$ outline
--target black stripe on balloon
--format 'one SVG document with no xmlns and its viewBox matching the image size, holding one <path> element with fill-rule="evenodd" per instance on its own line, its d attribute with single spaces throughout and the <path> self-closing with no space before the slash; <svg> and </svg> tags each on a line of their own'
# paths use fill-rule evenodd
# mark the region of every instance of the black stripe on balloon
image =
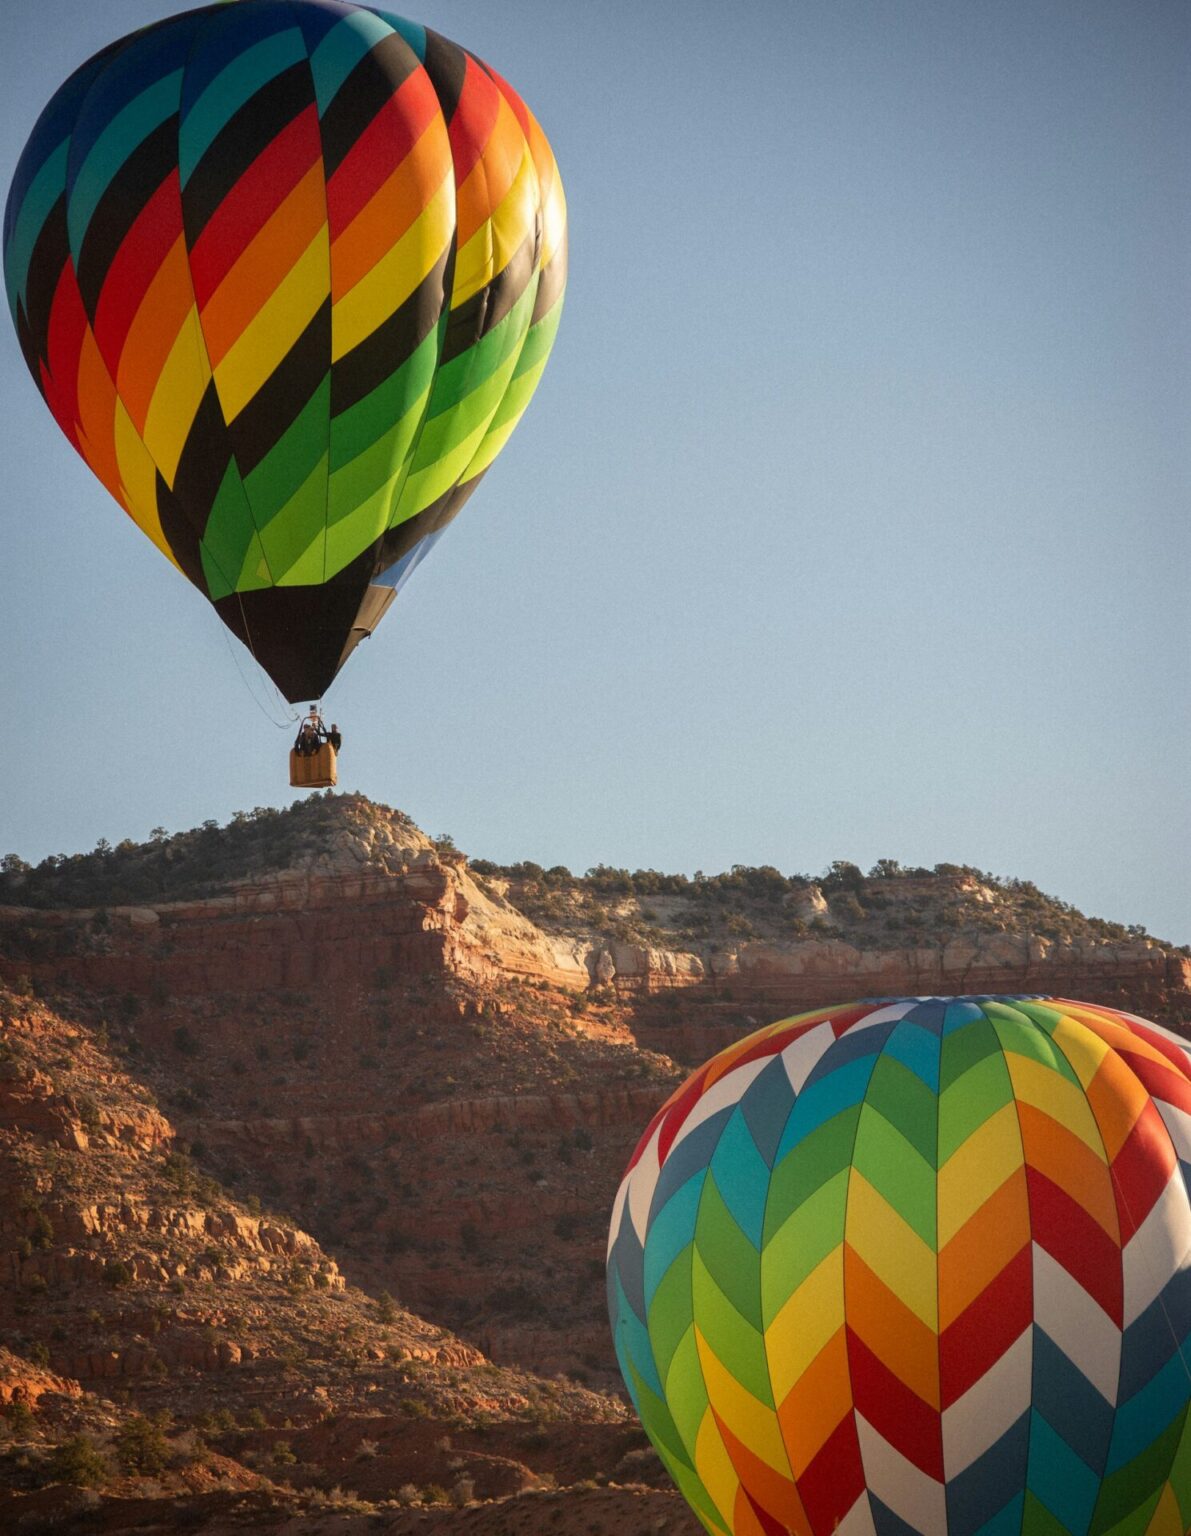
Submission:
<svg viewBox="0 0 1191 1536">
<path fill-rule="evenodd" d="M 535 274 L 539 243 L 536 231 L 528 234 L 506 265 L 495 277 L 489 287 L 489 301 L 484 319 L 482 334 L 486 335 L 504 320 L 525 293 Z"/>
<path fill-rule="evenodd" d="M 332 366 L 331 417 L 342 414 L 370 394 L 394 373 L 435 328 L 440 319 L 447 292 L 446 272 L 450 257 L 446 253 L 401 306 L 365 340 Z"/>
<path fill-rule="evenodd" d="M 462 48 L 431 29 L 426 27 L 426 48 L 423 63 L 437 94 L 444 119 L 449 125 L 459 105 L 468 66 L 468 57 Z"/>
<path fill-rule="evenodd" d="M 542 270 L 534 306 L 534 321 L 541 319 L 553 309 L 565 290 L 567 277 L 567 249 L 565 234 L 562 242 L 547 265 Z"/>
<path fill-rule="evenodd" d="M 193 247 L 207 223 L 241 178 L 284 128 L 315 102 L 315 90 L 309 65 L 304 59 L 278 74 L 257 92 L 228 120 L 206 151 L 183 189 L 183 217 L 188 246 Z"/>
<path fill-rule="evenodd" d="M 163 497 L 167 499 L 171 517 L 185 521 L 197 542 L 204 534 L 209 515 L 231 460 L 231 446 L 216 388 L 213 379 L 208 384 L 192 423 L 180 457 L 172 491 L 159 485 L 158 499 L 159 511 L 164 507 Z M 180 556 L 172 535 L 167 532 L 170 544 Z"/>
<path fill-rule="evenodd" d="M 161 474 L 157 471 L 156 480 L 157 507 L 162 530 L 174 558 L 188 579 L 206 596 L 208 591 L 200 553 L 200 541 L 192 519 L 176 495 L 169 488 Z"/>
<path fill-rule="evenodd" d="M 322 585 L 278 587 L 248 591 L 219 599 L 214 605 L 222 621 L 251 648 L 254 657 L 290 702 L 319 699 L 334 678 L 375 568 L 375 545 Z"/>
<path fill-rule="evenodd" d="M 354 67 L 329 105 L 321 121 L 325 175 L 329 179 L 373 120 L 404 82 L 418 67 L 417 57 L 402 37 L 394 32 L 381 39 Z"/>
<path fill-rule="evenodd" d="M 241 474 L 246 476 L 265 458 L 307 404 L 326 377 L 331 351 L 331 300 L 327 298 L 308 325 L 256 394 L 227 427 Z"/>
<path fill-rule="evenodd" d="M 38 234 L 30 261 L 24 306 L 30 338 L 40 359 L 48 355 L 48 333 L 53 300 L 64 269 L 70 261 L 69 239 L 65 213 L 65 195 L 54 206 Z M 31 363 L 36 378 L 38 374 L 36 365 Z"/>
<path fill-rule="evenodd" d="M 509 262 L 488 285 L 450 314 L 441 361 L 443 365 L 461 355 L 504 320 L 525 291 L 534 274 L 536 250 L 536 237 L 530 234 L 522 243 Z"/>
<path fill-rule="evenodd" d="M 135 149 L 109 183 L 97 205 L 84 235 L 76 266 L 79 285 L 87 315 L 94 320 L 101 292 L 112 264 L 130 230 L 152 196 L 177 167 L 178 119 L 176 115 L 161 124 Z"/>
<path fill-rule="evenodd" d="M 23 305 L 18 305 L 15 322 L 20 350 L 31 375 L 39 391 L 44 394 L 41 373 L 42 354 L 38 350 L 37 344 L 29 326 Z"/>
<path fill-rule="evenodd" d="M 488 299 L 488 290 L 485 286 L 458 307 L 452 309 L 448 317 L 440 365 L 444 365 L 465 352 L 477 342 L 482 334 L 484 315 Z"/>
<path fill-rule="evenodd" d="M 487 472 L 486 469 L 464 485 L 453 487 L 415 516 L 387 531 L 380 540 L 375 570 L 377 574 L 388 569 L 424 539 L 448 525 L 460 512 Z"/>
</svg>

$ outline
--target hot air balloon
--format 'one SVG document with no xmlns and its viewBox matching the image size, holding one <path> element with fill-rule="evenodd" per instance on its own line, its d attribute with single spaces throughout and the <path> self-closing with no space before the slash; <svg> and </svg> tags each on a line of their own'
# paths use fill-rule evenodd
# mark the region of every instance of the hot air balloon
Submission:
<svg viewBox="0 0 1191 1536">
<path fill-rule="evenodd" d="M 22 350 L 36 384 L 66 436 L 126 512 L 207 599 L 290 701 L 319 697 L 468 498 L 512 432 L 540 379 L 560 317 L 566 270 L 565 201 L 552 150 L 533 116 L 506 80 L 462 47 L 397 15 L 331 0 L 238 0 L 185 12 L 117 41 L 83 65 L 51 99 L 22 154 L 8 199 L 3 236 L 6 287 Z"/>
<path fill-rule="evenodd" d="M 704 1527 L 717 1536 L 1009 1536 L 1023 1532 L 1075 1536 L 1184 1536 L 1191 1527 L 1191 1058 L 1187 1044 L 1160 1027 L 1109 1009 L 1049 997 L 875 1000 L 803 1015 L 766 1028 L 717 1055 L 678 1090 L 646 1129 L 614 1203 L 608 1262 L 609 1307 L 621 1371 L 648 1435 Z"/>
</svg>

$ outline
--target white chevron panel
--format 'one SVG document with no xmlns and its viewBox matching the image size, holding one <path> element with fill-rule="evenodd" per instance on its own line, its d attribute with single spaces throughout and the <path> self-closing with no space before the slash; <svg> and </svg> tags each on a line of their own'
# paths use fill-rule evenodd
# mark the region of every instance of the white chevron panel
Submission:
<svg viewBox="0 0 1191 1536">
<path fill-rule="evenodd" d="M 1178 1156 L 1185 1162 L 1191 1163 L 1191 1116 L 1174 1105 L 1159 1098 L 1154 1098 L 1154 1102 L 1160 1114 Z"/>
<path fill-rule="evenodd" d="M 867 1493 L 863 1493 L 836 1527 L 833 1536 L 876 1536 L 876 1529 Z"/>
<path fill-rule="evenodd" d="M 697 1128 L 722 1109 L 738 1102 L 754 1079 L 772 1062 L 774 1056 L 763 1056 L 731 1070 L 705 1090 L 691 1110 L 672 1143 L 670 1154 Z"/>
<path fill-rule="evenodd" d="M 665 1123 L 664 1118 L 655 1129 L 640 1158 L 626 1179 L 627 1191 L 626 1197 L 633 1228 L 644 1247 L 649 1210 L 659 1174 L 658 1146 L 662 1127 Z"/>
<path fill-rule="evenodd" d="M 883 1023 L 901 1020 L 921 1002 L 929 1000 L 924 998 L 904 999 L 877 1008 L 849 1028 L 848 1033 L 854 1035 L 862 1031 Z"/>
<path fill-rule="evenodd" d="M 949 1480 L 971 1465 L 997 1442 L 1030 1407 L 1032 1388 L 1033 1330 L 1028 1325 L 1019 1338 L 996 1364 L 942 1415 L 942 1425 L 945 1473 Z"/>
<path fill-rule="evenodd" d="M 1034 1313 L 1036 1323 L 1111 1405 L 1115 1405 L 1118 1391 L 1121 1344 L 1121 1331 L 1090 1294 L 1050 1255 L 1035 1242 L 1033 1249 Z"/>
<path fill-rule="evenodd" d="M 1191 1209 L 1181 1171 L 1177 1165 L 1154 1206 L 1123 1252 L 1124 1282 L 1124 1320 L 1127 1327 L 1145 1310 L 1174 1275 L 1191 1264 Z"/>
<path fill-rule="evenodd" d="M 872 1494 L 915 1530 L 927 1536 L 943 1536 L 947 1529 L 945 1488 L 943 1484 L 923 1472 L 892 1446 L 861 1414 L 856 1413 L 856 1419 L 866 1486 Z"/>
<path fill-rule="evenodd" d="M 811 1072 L 836 1038 L 830 1024 L 825 1022 L 816 1026 L 787 1046 L 781 1053 L 784 1067 L 795 1094 L 801 1092 Z"/>
<path fill-rule="evenodd" d="M 621 1183 L 617 1191 L 612 1210 L 609 1226 L 609 1232 L 606 1247 L 606 1258 L 610 1255 L 621 1228 L 621 1223 L 628 1191 L 629 1177 L 626 1177 Z"/>
</svg>

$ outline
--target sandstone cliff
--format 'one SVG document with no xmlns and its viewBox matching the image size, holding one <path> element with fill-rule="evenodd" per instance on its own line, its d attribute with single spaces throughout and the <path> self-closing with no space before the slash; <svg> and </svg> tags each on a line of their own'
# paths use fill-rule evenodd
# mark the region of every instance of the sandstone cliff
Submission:
<svg viewBox="0 0 1191 1536">
<path fill-rule="evenodd" d="M 1188 957 L 1138 932 L 1114 931 L 1033 893 L 968 872 L 833 874 L 820 881 L 749 870 L 694 883 L 647 873 L 495 870 L 425 837 L 403 816 L 349 796 L 181 835 L 0 875 L 0 1189 L 0 1402 L 29 1404 L 34 1418 L 0 1460 L 0 1524 L 31 1514 L 86 1523 L 87 1512 L 35 1490 L 54 1443 L 80 1430 L 96 1438 L 119 1484 L 118 1435 L 131 1414 L 172 1413 L 172 1470 L 123 1488 L 143 1524 L 146 1498 L 161 1497 L 160 1528 L 255 1529 L 333 1507 L 345 1530 L 387 1508 L 391 1531 L 447 1531 L 459 1518 L 433 1499 L 474 1500 L 466 1528 L 498 1532 L 620 1528 L 693 1532 L 620 1400 L 602 1305 L 605 1213 L 640 1129 L 689 1065 L 750 1028 L 796 1010 L 860 995 L 949 991 L 1048 991 L 1122 1004 L 1177 1026 L 1191 1003 Z M 208 1442 L 196 1459 L 184 1448 L 195 1433 Z M 532 1492 L 555 1479 L 569 1495 Z"/>
</svg>

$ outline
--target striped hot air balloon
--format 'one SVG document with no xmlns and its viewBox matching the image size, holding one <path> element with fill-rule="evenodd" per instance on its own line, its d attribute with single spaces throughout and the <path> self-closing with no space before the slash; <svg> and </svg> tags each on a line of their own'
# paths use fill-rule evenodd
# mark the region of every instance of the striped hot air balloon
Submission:
<svg viewBox="0 0 1191 1536">
<path fill-rule="evenodd" d="M 10 305 L 29 370 L 64 433 L 126 512 L 210 601 L 290 700 L 318 697 L 473 490 L 511 433 L 539 381 L 560 317 L 566 270 L 565 202 L 550 144 L 518 95 L 496 72 L 453 42 L 397 16 L 331 0 L 239 0 L 186 12 L 116 42 L 81 67 L 49 103 L 22 154 L 4 222 L 4 269 Z"/>
<path fill-rule="evenodd" d="M 1191 1059 L 1187 1045 L 1160 1027 L 1108 1009 L 1048 997 L 877 1000 L 804 1015 L 768 1027 L 716 1056 L 679 1089 L 647 1128 L 615 1200 L 609 1248 L 609 1306 L 623 1376 L 652 1443 L 707 1531 L 723 1536 L 1020 1536 L 1185 1536 L 1191 1526 Z"/>
</svg>

